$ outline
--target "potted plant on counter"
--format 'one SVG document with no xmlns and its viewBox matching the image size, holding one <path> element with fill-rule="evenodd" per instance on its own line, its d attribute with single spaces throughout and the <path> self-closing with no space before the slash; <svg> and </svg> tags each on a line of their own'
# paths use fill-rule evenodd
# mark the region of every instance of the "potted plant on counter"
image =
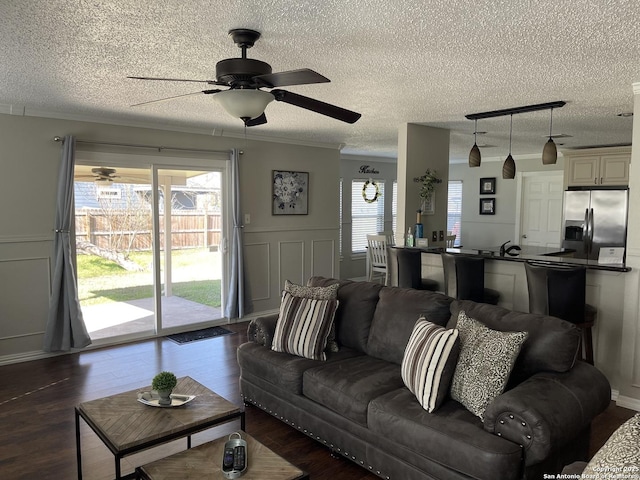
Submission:
<svg viewBox="0 0 640 480">
<path fill-rule="evenodd" d="M 156 391 L 160 398 L 158 403 L 161 405 L 170 405 L 171 401 L 170 394 L 177 384 L 177 378 L 172 372 L 164 371 L 155 376 L 152 381 L 152 389 Z"/>
</svg>

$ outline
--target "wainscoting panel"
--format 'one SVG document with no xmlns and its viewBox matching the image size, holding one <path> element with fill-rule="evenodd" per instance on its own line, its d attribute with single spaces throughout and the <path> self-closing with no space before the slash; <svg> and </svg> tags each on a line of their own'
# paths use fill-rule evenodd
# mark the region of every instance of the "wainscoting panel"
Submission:
<svg viewBox="0 0 640 480">
<path fill-rule="evenodd" d="M 0 261 L 0 279 L 2 286 L 0 290 L 0 316 L 2 320 L 0 324 L 0 356 L 16 354 L 29 350 L 42 350 L 42 338 L 48 314 L 48 308 L 50 292 L 50 278 L 49 257 L 39 257 L 41 258 L 9 259 Z"/>
<path fill-rule="evenodd" d="M 279 265 L 279 288 L 283 288 L 285 280 L 302 285 L 306 284 L 305 265 L 305 241 L 280 241 L 278 244 L 279 257 L 278 255 Z"/>
<path fill-rule="evenodd" d="M 330 278 L 336 278 L 336 273 L 333 260 L 330 262 L 327 260 L 335 258 L 335 241 L 332 239 L 324 239 L 322 240 L 312 240 L 311 245 L 311 269 L 310 276 L 322 276 Z"/>
<path fill-rule="evenodd" d="M 271 296 L 271 280 L 270 245 L 267 241 L 263 243 L 257 243 L 245 244 L 245 271 L 248 277 L 251 293 L 252 301 L 269 300 Z"/>
</svg>

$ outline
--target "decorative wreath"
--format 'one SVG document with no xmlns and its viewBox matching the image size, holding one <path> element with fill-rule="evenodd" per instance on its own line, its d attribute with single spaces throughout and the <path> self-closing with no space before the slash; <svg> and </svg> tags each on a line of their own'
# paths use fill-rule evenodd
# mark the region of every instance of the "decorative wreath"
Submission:
<svg viewBox="0 0 640 480">
<path fill-rule="evenodd" d="M 379 186 L 375 180 L 367 180 L 364 184 L 362 191 L 362 195 L 365 202 L 369 203 L 373 203 L 377 201 L 380 194 Z M 367 195 L 367 189 L 369 185 L 373 185 L 375 188 L 375 193 L 373 197 L 374 198 L 368 198 Z"/>
</svg>

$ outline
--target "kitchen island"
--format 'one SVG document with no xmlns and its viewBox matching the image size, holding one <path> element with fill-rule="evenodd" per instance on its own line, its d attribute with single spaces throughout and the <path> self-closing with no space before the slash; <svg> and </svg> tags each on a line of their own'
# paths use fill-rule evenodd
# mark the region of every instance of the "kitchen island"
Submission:
<svg viewBox="0 0 640 480">
<path fill-rule="evenodd" d="M 423 278 L 429 278 L 438 282 L 441 292 L 444 288 L 444 275 L 440 253 L 445 252 L 455 254 L 485 257 L 485 287 L 496 290 L 501 294 L 498 305 L 510 310 L 528 312 L 528 289 L 524 264 L 528 261 L 543 264 L 571 266 L 582 265 L 587 267 L 586 302 L 597 308 L 597 317 L 593 332 L 595 365 L 607 376 L 614 390 L 618 388 L 620 380 L 620 338 L 622 327 L 624 301 L 625 273 L 631 269 L 622 264 L 599 264 L 593 260 L 573 258 L 570 251 L 559 248 L 553 248 L 522 246 L 522 250 L 515 255 L 500 255 L 500 247 L 479 248 L 423 248 L 421 258 Z"/>
<path fill-rule="evenodd" d="M 447 253 L 475 256 L 481 256 L 488 259 L 522 262 L 528 261 L 543 264 L 553 264 L 567 266 L 584 266 L 590 269 L 623 272 L 630 271 L 630 268 L 618 263 L 600 263 L 596 260 L 591 260 L 579 258 L 575 258 L 575 250 L 558 247 L 519 246 L 520 250 L 514 249 L 510 251 L 509 249 L 515 247 L 508 243 L 502 252 L 501 246 L 483 246 L 464 248 L 446 248 Z M 428 253 L 440 253 L 446 249 L 440 248 L 428 248 L 423 250 Z"/>
</svg>

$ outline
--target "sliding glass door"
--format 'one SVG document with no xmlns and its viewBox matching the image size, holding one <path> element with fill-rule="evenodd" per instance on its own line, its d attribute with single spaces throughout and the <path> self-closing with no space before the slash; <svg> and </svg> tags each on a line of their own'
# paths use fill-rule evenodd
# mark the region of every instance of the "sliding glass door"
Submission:
<svg viewBox="0 0 640 480">
<path fill-rule="evenodd" d="M 148 157 L 102 155 L 101 163 L 78 162 L 75 171 L 75 224 L 79 297 L 85 322 L 94 344 L 109 343 L 123 339 L 145 337 L 195 329 L 221 323 L 225 290 L 225 234 L 226 162 L 218 161 L 204 167 L 201 160 L 181 159 L 181 167 L 168 166 L 167 162 L 148 165 Z M 129 165 L 146 161 L 147 165 L 134 168 Z"/>
<path fill-rule="evenodd" d="M 161 314 L 160 329 L 164 331 L 184 330 L 186 326 L 204 324 L 222 318 L 222 292 L 221 285 L 223 276 L 222 195 L 222 171 L 158 169 L 158 202 L 159 274 Z"/>
</svg>

